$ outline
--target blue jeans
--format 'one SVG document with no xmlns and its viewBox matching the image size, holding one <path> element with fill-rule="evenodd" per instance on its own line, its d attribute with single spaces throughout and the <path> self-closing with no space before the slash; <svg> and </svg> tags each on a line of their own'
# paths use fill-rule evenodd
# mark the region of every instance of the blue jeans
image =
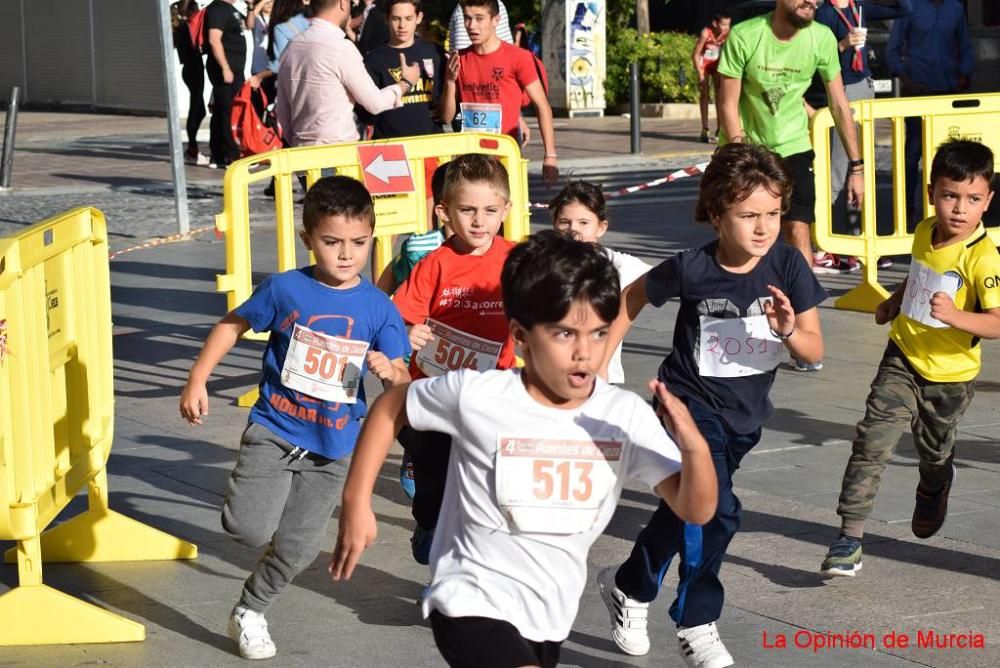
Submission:
<svg viewBox="0 0 1000 668">
<path fill-rule="evenodd" d="M 674 554 L 680 556 L 678 591 L 669 613 L 677 625 L 689 627 L 716 621 L 720 617 L 724 601 L 724 589 L 718 576 L 723 558 L 730 542 L 740 526 L 741 505 L 732 488 L 732 477 L 743 457 L 761 440 L 761 427 L 749 434 L 739 434 L 732 431 L 711 411 L 695 401 L 685 400 L 696 423 L 709 445 L 718 480 L 718 506 L 715 516 L 705 525 L 685 524 L 662 499 L 646 527 L 640 532 L 630 556 L 617 571 L 616 584 L 628 597 L 647 603 L 655 599 Z"/>
</svg>

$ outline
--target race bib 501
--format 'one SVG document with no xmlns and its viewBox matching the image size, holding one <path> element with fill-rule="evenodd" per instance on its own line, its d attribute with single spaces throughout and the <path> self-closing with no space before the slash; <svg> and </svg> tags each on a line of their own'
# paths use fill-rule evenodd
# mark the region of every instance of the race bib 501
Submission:
<svg viewBox="0 0 1000 668">
<path fill-rule="evenodd" d="M 295 323 L 281 374 L 282 384 L 288 388 L 321 400 L 342 403 L 356 403 L 361 372 L 369 346 L 368 342 L 346 339 L 317 332 Z"/>
</svg>

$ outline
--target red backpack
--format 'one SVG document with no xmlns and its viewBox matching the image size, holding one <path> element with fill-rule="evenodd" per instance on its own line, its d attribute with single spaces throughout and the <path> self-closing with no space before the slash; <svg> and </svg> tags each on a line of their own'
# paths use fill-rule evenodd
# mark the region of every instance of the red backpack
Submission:
<svg viewBox="0 0 1000 668">
<path fill-rule="evenodd" d="M 230 121 L 234 138 L 239 146 L 243 157 L 263 153 L 282 148 L 281 134 L 273 118 L 267 109 L 268 101 L 263 89 L 258 87 L 255 91 L 247 81 L 234 98 Z"/>
<path fill-rule="evenodd" d="M 544 64 L 537 56 L 532 53 L 535 68 L 544 91 L 547 97 L 549 89 L 549 84 L 546 69 Z M 527 94 L 523 92 L 521 106 L 526 107 L 532 104 L 530 99 Z"/>
<path fill-rule="evenodd" d="M 202 8 L 190 15 L 187 20 L 187 26 L 190 33 L 192 43 L 198 52 L 202 52 L 204 39 L 203 31 L 206 8 Z"/>
</svg>

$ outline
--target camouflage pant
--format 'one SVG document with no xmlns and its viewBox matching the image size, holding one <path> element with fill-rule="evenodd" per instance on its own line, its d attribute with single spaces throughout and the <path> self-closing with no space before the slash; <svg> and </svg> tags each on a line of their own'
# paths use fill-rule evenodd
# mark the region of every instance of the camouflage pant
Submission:
<svg viewBox="0 0 1000 668">
<path fill-rule="evenodd" d="M 973 398 L 975 382 L 938 383 L 927 381 L 913 370 L 895 344 L 890 342 L 871 387 L 867 401 L 865 417 L 859 422 L 850 458 L 845 469 L 837 512 L 841 516 L 845 533 L 860 535 L 865 520 L 871 512 L 883 469 L 891 458 L 906 426 L 910 425 L 919 461 L 920 481 L 928 491 L 940 489 L 951 478 L 950 461 L 958 424 Z"/>
</svg>

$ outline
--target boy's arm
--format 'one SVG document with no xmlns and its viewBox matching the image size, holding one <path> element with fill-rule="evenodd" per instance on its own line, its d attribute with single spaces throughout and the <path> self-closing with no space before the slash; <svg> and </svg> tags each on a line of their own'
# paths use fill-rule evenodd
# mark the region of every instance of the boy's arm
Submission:
<svg viewBox="0 0 1000 668">
<path fill-rule="evenodd" d="M 334 580 L 349 579 L 365 548 L 373 543 L 377 534 L 377 524 L 371 506 L 371 499 L 377 477 L 388 452 L 400 430 L 408 424 L 406 412 L 406 400 L 409 383 L 390 387 L 376 400 L 363 424 L 351 462 L 343 493 L 341 515 L 339 522 L 337 543 L 328 569 Z"/>
<path fill-rule="evenodd" d="M 672 395 L 661 381 L 653 380 L 648 384 L 660 403 L 657 411 L 681 452 L 681 471 L 661 481 L 655 488 L 656 492 L 683 521 L 695 524 L 705 524 L 715 515 L 718 492 L 718 484 L 709 447 L 683 402 Z"/>
<path fill-rule="evenodd" d="M 618 346 L 622 341 L 641 311 L 650 302 L 645 288 L 648 272 L 643 274 L 623 290 L 621 297 L 621 302 L 619 314 L 611 324 L 608 331 L 608 342 L 606 355 L 600 368 L 602 377 L 606 377 L 608 364 Z"/>
<path fill-rule="evenodd" d="M 449 124 L 454 119 L 458 102 L 458 95 L 457 82 L 460 66 L 459 53 L 456 51 L 449 56 L 445 72 L 439 104 L 439 112 L 442 123 Z"/>
<path fill-rule="evenodd" d="M 553 114 L 540 79 L 536 80 L 525 87 L 525 91 L 535 107 L 544 150 L 543 165 L 543 179 L 547 185 L 551 186 L 557 183 L 559 175 L 553 121 Z"/>
<path fill-rule="evenodd" d="M 719 73 L 719 87 L 717 107 L 723 131 L 730 142 L 743 141 L 743 131 L 739 114 L 739 102 L 742 86 L 742 80 Z"/>
<path fill-rule="evenodd" d="M 393 268 L 394 261 L 386 266 L 376 283 L 376 287 L 377 287 L 388 295 L 392 295 L 398 286 Z"/>
<path fill-rule="evenodd" d="M 366 358 L 366 362 L 370 371 L 375 374 L 386 388 L 403 383 L 408 383 L 411 379 L 407 366 L 401 357 L 390 360 L 385 354 L 379 351 L 368 351 Z"/>
<path fill-rule="evenodd" d="M 208 398 L 206 384 L 208 377 L 221 360 L 235 345 L 243 334 L 250 328 L 249 322 L 231 311 L 214 326 L 189 374 L 188 380 L 182 392 L 180 400 L 180 413 L 191 424 L 202 424 L 201 416 L 208 415 Z"/>
<path fill-rule="evenodd" d="M 799 313 L 795 312 L 790 300 L 781 290 L 771 284 L 767 286 L 773 300 L 764 304 L 764 310 L 772 333 L 780 338 L 794 358 L 810 363 L 823 360 L 824 350 L 818 307 L 813 307 Z"/>
<path fill-rule="evenodd" d="M 888 298 L 879 304 L 875 313 L 875 322 L 880 325 L 892 321 L 898 315 L 907 284 L 907 279 L 905 279 Z"/>
<path fill-rule="evenodd" d="M 930 300 L 931 316 L 950 326 L 965 332 L 973 336 L 985 339 L 993 339 L 1000 338 L 1000 308 L 987 309 L 980 313 L 970 312 L 957 308 L 952 298 L 946 292 L 936 292 Z"/>
<path fill-rule="evenodd" d="M 704 69 L 702 66 L 701 54 L 707 41 L 707 36 L 704 30 L 702 30 L 696 43 L 692 53 L 692 60 L 695 68 L 699 75 L 699 81 L 704 80 Z"/>
</svg>

